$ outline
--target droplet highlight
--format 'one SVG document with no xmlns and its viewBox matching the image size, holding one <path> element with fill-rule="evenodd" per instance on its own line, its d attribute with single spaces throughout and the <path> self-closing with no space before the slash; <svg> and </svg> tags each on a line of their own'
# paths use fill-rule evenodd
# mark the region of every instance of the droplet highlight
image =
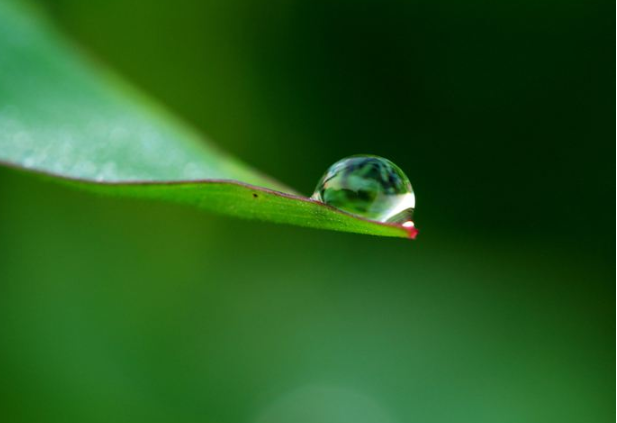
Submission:
<svg viewBox="0 0 617 423">
<path fill-rule="evenodd" d="M 415 196 L 411 183 L 403 171 L 391 161 L 381 157 L 372 155 L 355 155 L 341 160 L 333 164 L 326 172 L 320 180 L 311 198 L 355 215 L 382 222 L 402 224 L 410 233 L 410 237 L 414 238 L 417 231 L 412 220 L 415 204 Z"/>
</svg>

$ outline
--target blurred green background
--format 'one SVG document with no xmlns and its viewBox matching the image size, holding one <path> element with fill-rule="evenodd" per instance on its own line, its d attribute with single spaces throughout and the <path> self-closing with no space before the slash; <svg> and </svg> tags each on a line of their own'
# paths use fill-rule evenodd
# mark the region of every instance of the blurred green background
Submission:
<svg viewBox="0 0 617 423">
<path fill-rule="evenodd" d="M 386 423 L 605 422 L 614 419 L 614 264 L 613 229 L 614 3 L 595 1 L 476 1 L 158 0 L 49 0 L 37 2 L 91 56 L 113 68 L 238 157 L 308 195 L 327 166 L 348 154 L 371 153 L 389 157 L 408 173 L 417 193 L 417 242 L 310 230 L 223 218 L 179 206 L 92 196 L 0 169 L 0 419 L 12 422 Z"/>
</svg>

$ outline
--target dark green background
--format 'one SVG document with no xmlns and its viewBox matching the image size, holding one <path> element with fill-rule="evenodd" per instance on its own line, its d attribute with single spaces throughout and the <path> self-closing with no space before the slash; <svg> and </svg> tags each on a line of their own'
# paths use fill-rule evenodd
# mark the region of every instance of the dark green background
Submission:
<svg viewBox="0 0 617 423">
<path fill-rule="evenodd" d="M 243 160 L 307 194 L 330 163 L 353 153 L 372 153 L 390 158 L 409 174 L 417 194 L 417 225 L 422 230 L 416 242 L 325 232 L 221 218 L 178 206 L 95 197 L 0 170 L 0 412 L 7 421 L 50 422 L 372 423 L 606 422 L 614 419 L 613 229 L 614 3 L 593 1 L 318 1 L 314 0 L 120 1 L 47 0 L 40 4 L 92 57 L 112 67 Z"/>
</svg>

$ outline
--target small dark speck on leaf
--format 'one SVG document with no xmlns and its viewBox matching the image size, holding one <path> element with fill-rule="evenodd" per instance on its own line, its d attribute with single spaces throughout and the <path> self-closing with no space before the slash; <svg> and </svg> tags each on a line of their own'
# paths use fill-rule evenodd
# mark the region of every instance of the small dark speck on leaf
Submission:
<svg viewBox="0 0 617 423">
<path fill-rule="evenodd" d="M 253 192 L 253 197 L 256 198 L 258 198 L 258 194 L 254 193 Z"/>
</svg>

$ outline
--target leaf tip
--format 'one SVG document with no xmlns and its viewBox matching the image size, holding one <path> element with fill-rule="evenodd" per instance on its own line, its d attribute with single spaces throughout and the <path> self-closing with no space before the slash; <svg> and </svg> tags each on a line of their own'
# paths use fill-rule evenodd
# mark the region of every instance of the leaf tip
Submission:
<svg viewBox="0 0 617 423">
<path fill-rule="evenodd" d="M 415 240 L 419 232 L 419 231 L 415 226 L 415 224 L 411 221 L 410 221 L 403 223 L 402 226 L 407 232 L 409 240 L 410 239 Z"/>
</svg>

